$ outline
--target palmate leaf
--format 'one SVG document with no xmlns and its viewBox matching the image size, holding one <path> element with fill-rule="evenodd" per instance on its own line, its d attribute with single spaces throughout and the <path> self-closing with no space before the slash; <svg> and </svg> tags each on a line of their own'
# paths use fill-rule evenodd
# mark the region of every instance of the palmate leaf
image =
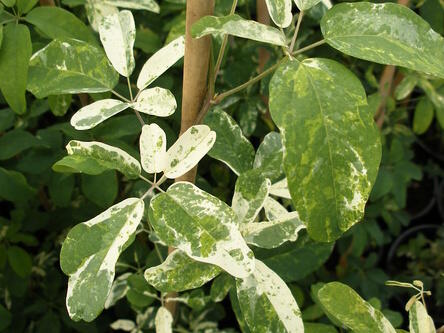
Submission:
<svg viewBox="0 0 444 333">
<path fill-rule="evenodd" d="M 292 0 L 265 0 L 271 18 L 275 24 L 279 27 L 284 28 L 288 27 L 291 23 L 292 19 Z"/>
<path fill-rule="evenodd" d="M 83 93 L 93 93 L 110 91 L 118 84 L 118 74 L 111 65 L 102 50 L 83 41 L 71 39 L 64 39 L 62 40 L 54 40 L 45 47 L 34 54 L 31 58 L 30 63 L 27 89 L 37 97 L 42 98 L 51 95 Z"/>
<path fill-rule="evenodd" d="M 444 78 L 444 38 L 432 29 L 429 24 L 407 7 L 394 3 L 376 4 L 365 2 L 345 3 L 336 5 L 323 16 L 321 23 L 321 29 L 327 43 L 342 52 L 355 57 L 379 63 L 405 67 Z"/>
<path fill-rule="evenodd" d="M 253 254 L 244 241 L 237 227 L 237 217 L 230 207 L 223 202 L 198 188 L 191 183 L 179 182 L 171 186 L 166 193 L 160 193 L 150 201 L 149 218 L 157 237 L 164 243 L 179 249 L 195 260 L 219 266 L 230 274 L 236 277 L 244 277 L 250 274 L 254 268 Z"/>
<path fill-rule="evenodd" d="M 286 46 L 286 39 L 284 34 L 280 30 L 254 21 L 244 19 L 238 15 L 235 14 L 221 17 L 209 16 L 203 17 L 192 26 L 192 34 L 193 38 L 199 38 L 211 34 L 215 35 L 226 34 L 257 41 L 282 46 Z"/>
<path fill-rule="evenodd" d="M 96 217 L 86 222 L 77 225 L 69 232 L 62 246 L 60 257 L 60 262 L 63 272 L 70 276 L 66 301 L 68 312 L 72 320 L 93 321 L 103 309 L 114 279 L 115 271 L 115 265 L 121 252 L 133 241 L 136 229 L 143 215 L 144 207 L 143 201 L 137 198 L 129 198 L 113 206 Z"/>
<path fill-rule="evenodd" d="M 351 288 L 339 282 L 331 282 L 323 286 L 317 293 L 317 297 L 326 312 L 355 333 L 396 333 L 395 329 L 379 310 L 372 307 L 369 303 L 365 301 Z"/>
<path fill-rule="evenodd" d="M 319 241 L 333 241 L 363 217 L 364 207 L 376 178 L 381 156 L 381 148 L 378 130 L 375 127 L 372 115 L 362 107 L 366 102 L 366 95 L 360 82 L 350 71 L 335 61 L 324 59 L 307 59 L 302 62 L 291 60 L 280 66 L 270 83 L 270 113 L 281 131 L 285 148 L 284 155 L 284 167 L 288 182 L 288 186 L 296 209 L 307 226 L 310 236 Z"/>
<path fill-rule="evenodd" d="M 259 260 L 255 260 L 255 269 L 254 273 L 244 279 L 237 279 L 236 284 L 237 296 L 243 316 L 251 332 L 258 333 L 265 333 L 269 332 L 278 333 L 304 333 L 304 328 L 299 308 L 289 288 L 279 276 Z"/>
<path fill-rule="evenodd" d="M 418 301 L 415 301 L 409 311 L 409 327 L 410 333 L 435 333 L 436 331 L 432 318 L 428 314 L 426 309 L 422 303 Z"/>
</svg>

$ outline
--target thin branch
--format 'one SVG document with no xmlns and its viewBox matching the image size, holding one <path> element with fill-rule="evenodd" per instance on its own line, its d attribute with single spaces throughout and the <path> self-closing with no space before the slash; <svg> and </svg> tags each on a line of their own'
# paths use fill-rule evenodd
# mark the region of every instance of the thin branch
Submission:
<svg viewBox="0 0 444 333">
<path fill-rule="evenodd" d="M 301 23 L 304 16 L 304 11 L 301 11 L 298 16 L 298 18 L 294 34 L 289 48 L 289 52 L 290 54 L 293 52 L 298 35 L 300 28 Z"/>
<path fill-rule="evenodd" d="M 131 100 L 128 99 L 120 94 L 114 90 L 111 90 L 111 94 L 112 93 L 124 101 L 128 103 L 131 103 Z"/>
<path fill-rule="evenodd" d="M 133 95 L 131 87 L 131 83 L 129 77 L 127 77 L 128 91 L 129 91 L 130 99 L 133 103 L 134 102 Z"/>
<path fill-rule="evenodd" d="M 300 49 L 293 52 L 292 55 L 293 56 L 303 53 L 317 47 L 322 45 L 326 43 L 326 41 L 325 40 L 321 40 L 317 42 L 316 42 L 305 47 Z"/>
</svg>

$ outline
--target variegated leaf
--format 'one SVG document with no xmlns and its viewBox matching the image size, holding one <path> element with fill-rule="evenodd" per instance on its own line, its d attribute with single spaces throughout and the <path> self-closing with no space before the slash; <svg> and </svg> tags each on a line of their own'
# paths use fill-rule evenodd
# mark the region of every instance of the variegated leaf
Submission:
<svg viewBox="0 0 444 333">
<path fill-rule="evenodd" d="M 107 119 L 115 115 L 128 108 L 129 104 L 118 100 L 110 99 L 103 99 L 105 100 L 100 100 L 84 107 L 74 114 L 71 120 L 71 124 L 75 129 L 80 130 L 85 130 L 93 128 Z"/>
<path fill-rule="evenodd" d="M 286 46 L 286 39 L 284 33 L 277 29 L 251 20 L 247 20 L 238 15 L 235 14 L 222 17 L 208 16 L 204 17 L 192 25 L 192 34 L 193 38 L 200 38 L 210 34 L 215 35 L 226 34 L 257 41 L 282 46 Z"/>
<path fill-rule="evenodd" d="M 280 217 L 279 219 L 268 222 L 250 223 L 241 225 L 241 232 L 244 238 L 247 243 L 258 247 L 270 249 L 278 247 L 288 241 L 296 241 L 298 237 L 298 232 L 303 229 L 305 229 L 305 225 L 299 218 L 299 214 L 296 212 L 292 212 Z"/>
<path fill-rule="evenodd" d="M 273 119 L 281 130 L 284 144 L 284 167 L 288 182 L 288 186 L 296 209 L 307 226 L 310 236 L 318 241 L 330 241 L 335 240 L 363 217 L 364 207 L 376 178 L 381 157 L 381 147 L 379 133 L 373 121 L 373 116 L 366 107 L 366 95 L 361 83 L 352 72 L 337 62 L 326 59 L 307 59 L 302 62 L 291 60 L 281 65 L 270 82 L 270 111 Z"/>
<path fill-rule="evenodd" d="M 31 57 L 29 71 L 27 89 L 37 97 L 42 98 L 51 95 L 83 93 L 94 93 L 110 91 L 118 84 L 118 74 L 111 65 L 102 50 L 83 41 L 71 39 L 65 39 L 63 40 L 54 40 L 45 47 L 37 52 Z"/>
<path fill-rule="evenodd" d="M 230 207 L 223 202 L 198 188 L 191 183 L 179 182 L 171 186 L 166 193 L 160 193 L 151 200 L 149 212 L 149 218 L 157 237 L 164 243 L 179 249 L 195 260 L 219 266 L 230 274 L 236 277 L 244 277 L 252 273 L 254 268 L 253 254 L 244 241 L 237 227 L 236 221 L 237 217 Z"/>
<path fill-rule="evenodd" d="M 158 173 L 163 172 L 167 164 L 166 143 L 166 133 L 156 124 L 155 123 L 148 125 L 144 125 L 142 129 L 142 133 L 140 139 L 140 151 L 142 168 L 148 173 Z"/>
<path fill-rule="evenodd" d="M 221 269 L 217 266 L 197 261 L 192 259 L 184 252 L 180 250 L 176 250 L 170 254 L 162 264 L 145 270 L 145 278 L 149 284 L 153 286 L 158 290 L 164 292 L 181 292 L 187 290 L 198 288 L 214 278 L 221 272 Z"/>
<path fill-rule="evenodd" d="M 69 232 L 62 246 L 60 258 L 61 267 L 64 273 L 70 276 L 68 286 L 66 303 L 69 315 L 74 320 L 93 321 L 103 309 L 114 279 L 115 271 L 115 265 L 121 252 L 132 242 L 135 231 L 143 215 L 144 207 L 143 201 L 137 198 L 129 198 L 113 206 L 96 217 L 86 222 L 77 225 Z"/>
<path fill-rule="evenodd" d="M 236 283 L 237 290 L 237 294 L 241 310 L 251 332 L 258 333 L 266 333 L 270 332 L 277 333 L 304 333 L 304 328 L 299 308 L 289 288 L 279 276 L 259 260 L 255 260 L 255 268 L 254 273 L 244 279 L 238 279 Z"/>
<path fill-rule="evenodd" d="M 288 213 L 287 209 L 276 200 L 270 197 L 267 197 L 264 203 L 264 206 L 265 214 L 268 220 L 271 221 L 278 219 L 282 216 L 288 214 Z"/>
<path fill-rule="evenodd" d="M 283 177 L 284 173 L 283 166 L 283 148 L 282 139 L 280 134 L 275 132 L 270 132 L 265 136 L 263 140 L 259 146 L 254 159 L 253 167 L 256 169 L 260 169 L 262 174 L 273 182 L 275 182 Z"/>
<path fill-rule="evenodd" d="M 428 314 L 426 309 L 422 303 L 416 300 L 409 311 L 409 327 L 410 333 L 436 333 L 436 329 L 434 323 L 432 319 Z"/>
<path fill-rule="evenodd" d="M 317 293 L 317 297 L 325 311 L 355 333 L 396 333 L 394 328 L 381 312 L 373 307 L 367 302 L 362 299 L 353 289 L 339 282 L 331 282 L 323 286 Z"/>
<path fill-rule="evenodd" d="M 268 196 L 271 183 L 270 180 L 262 176 L 258 170 L 250 170 L 240 175 L 236 182 L 235 189 L 232 201 L 232 208 L 239 218 L 239 223 L 250 223 L 254 221 L 262 208 L 266 199 Z"/>
<path fill-rule="evenodd" d="M 176 178 L 184 174 L 193 168 L 208 152 L 212 147 L 216 138 L 216 133 L 210 129 L 207 125 L 196 125 L 191 127 L 184 133 L 178 139 L 169 149 L 167 153 L 167 165 L 164 171 L 164 174 L 167 178 L 172 179 Z"/>
<path fill-rule="evenodd" d="M 300 11 L 306 11 L 318 4 L 322 0 L 294 0 L 295 3 Z"/>
<path fill-rule="evenodd" d="M 151 56 L 142 68 L 137 81 L 137 86 L 140 91 L 149 85 L 184 56 L 185 46 L 185 38 L 181 36 L 168 44 Z"/>
<path fill-rule="evenodd" d="M 73 140 L 67 144 L 66 149 L 69 155 L 80 158 L 91 159 L 101 166 L 107 169 L 114 169 L 119 171 L 127 177 L 131 179 L 137 178 L 141 172 L 141 167 L 138 161 L 130 155 L 121 149 L 99 142 L 85 142 Z"/>
<path fill-rule="evenodd" d="M 287 178 L 285 178 L 271 185 L 270 190 L 270 194 L 275 196 L 287 199 L 291 199 L 291 196 L 288 187 L 288 183 Z"/>
<path fill-rule="evenodd" d="M 292 4 L 291 0 L 265 0 L 271 18 L 276 25 L 281 28 L 286 28 L 291 24 L 292 18 Z"/>
<path fill-rule="evenodd" d="M 222 273 L 214 279 L 212 285 L 211 284 L 210 294 L 211 300 L 214 302 L 221 302 L 227 295 L 234 286 L 235 286 L 233 277 L 226 273 Z"/>
<path fill-rule="evenodd" d="M 113 15 L 118 14 L 118 8 L 114 6 L 105 4 L 100 0 L 86 0 L 85 7 L 87 17 L 90 24 L 93 29 L 97 32 L 99 32 L 99 26 L 105 17 L 109 15 Z"/>
<path fill-rule="evenodd" d="M 134 19 L 132 13 L 126 9 L 115 14 L 109 15 L 103 18 L 99 25 L 100 38 L 108 58 L 113 66 L 122 76 L 129 77 L 133 71 L 135 66 L 135 61 L 133 51 L 134 44 L 136 36 L 136 31 Z"/>
<path fill-rule="evenodd" d="M 104 4 L 125 8 L 140 10 L 147 10 L 155 13 L 159 13 L 160 12 L 160 8 L 156 1 L 154 0 L 102 0 Z"/>
<path fill-rule="evenodd" d="M 163 88 L 155 87 L 155 88 L 143 90 L 140 94 L 136 102 L 131 105 L 131 107 L 140 112 L 151 115 L 161 117 L 166 117 L 174 113 L 177 107 L 177 104 L 174 95 L 168 90 Z"/>
<path fill-rule="evenodd" d="M 156 333 L 172 333 L 173 331 L 173 317 L 168 309 L 162 306 L 158 310 L 155 319 L 155 323 Z"/>
</svg>

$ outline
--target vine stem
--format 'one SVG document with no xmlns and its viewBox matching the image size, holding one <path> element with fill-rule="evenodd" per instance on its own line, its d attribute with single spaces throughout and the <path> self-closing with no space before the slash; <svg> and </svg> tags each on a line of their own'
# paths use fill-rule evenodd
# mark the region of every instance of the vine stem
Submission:
<svg viewBox="0 0 444 333">
<path fill-rule="evenodd" d="M 298 35 L 303 17 L 304 17 L 304 11 L 300 11 L 297 22 L 294 34 L 289 48 L 289 52 L 290 54 L 293 52 Z"/>
</svg>

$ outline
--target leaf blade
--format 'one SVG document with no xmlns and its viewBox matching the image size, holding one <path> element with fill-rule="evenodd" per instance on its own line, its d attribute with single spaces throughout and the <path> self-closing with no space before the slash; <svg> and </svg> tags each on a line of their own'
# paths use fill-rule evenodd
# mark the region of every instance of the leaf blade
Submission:
<svg viewBox="0 0 444 333">
<path fill-rule="evenodd" d="M 129 104 L 122 102 L 118 100 L 110 99 L 105 99 L 93 103 L 82 108 L 74 114 L 71 120 L 71 124 L 75 129 L 80 130 L 87 130 L 93 128 L 107 119 L 123 111 L 129 107 Z"/>
</svg>

